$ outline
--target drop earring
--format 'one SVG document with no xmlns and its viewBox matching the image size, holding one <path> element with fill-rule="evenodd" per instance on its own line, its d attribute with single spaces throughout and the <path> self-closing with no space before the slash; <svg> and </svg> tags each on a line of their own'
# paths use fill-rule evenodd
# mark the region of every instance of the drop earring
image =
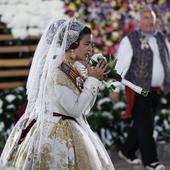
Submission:
<svg viewBox="0 0 170 170">
<path fill-rule="evenodd" d="M 75 50 L 71 50 L 71 59 L 74 60 L 76 59 L 76 55 L 74 51 Z"/>
</svg>

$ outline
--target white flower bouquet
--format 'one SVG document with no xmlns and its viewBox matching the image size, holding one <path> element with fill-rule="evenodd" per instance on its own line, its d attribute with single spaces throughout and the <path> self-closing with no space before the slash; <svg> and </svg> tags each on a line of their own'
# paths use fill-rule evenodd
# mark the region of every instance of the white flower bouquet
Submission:
<svg viewBox="0 0 170 170">
<path fill-rule="evenodd" d="M 96 66 L 100 59 L 101 60 L 105 60 L 107 62 L 108 66 L 108 72 L 109 70 L 108 77 L 109 81 L 104 81 L 104 83 L 107 87 L 112 89 L 113 90 L 115 89 L 117 85 L 117 84 L 116 80 L 117 81 L 126 86 L 130 88 L 135 91 L 135 92 L 144 96 L 147 96 L 149 91 L 142 88 L 123 78 L 122 77 L 120 74 L 118 74 L 115 68 L 115 67 L 117 60 L 112 60 L 110 57 L 108 61 L 101 53 L 97 54 L 94 54 L 91 58 L 90 63 L 92 66 Z"/>
</svg>

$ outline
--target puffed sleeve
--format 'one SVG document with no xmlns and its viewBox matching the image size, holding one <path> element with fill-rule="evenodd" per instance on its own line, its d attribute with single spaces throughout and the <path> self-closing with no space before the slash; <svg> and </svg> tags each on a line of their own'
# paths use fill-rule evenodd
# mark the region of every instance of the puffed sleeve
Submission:
<svg viewBox="0 0 170 170">
<path fill-rule="evenodd" d="M 120 75 L 124 78 L 128 70 L 132 59 L 133 51 L 129 40 L 127 36 L 125 36 L 121 41 L 117 52 L 116 54 L 117 62 L 115 68 Z M 122 89 L 124 89 L 124 87 L 121 83 L 117 82 L 117 85 L 115 90 L 113 91 L 118 92 Z"/>
<path fill-rule="evenodd" d="M 131 45 L 129 40 L 127 36 L 125 37 L 124 37 L 120 43 L 116 56 L 117 60 L 117 64 L 116 64 L 115 68 L 120 75 L 121 73 L 123 78 L 127 72 L 127 71 L 129 68 L 132 58 L 133 53 Z"/>
<path fill-rule="evenodd" d="M 84 85 L 84 87 L 80 95 L 76 95 L 71 89 L 65 86 L 57 85 L 55 88 L 55 89 L 58 93 L 58 103 L 62 106 L 69 116 L 78 117 L 86 111 L 86 110 L 90 105 L 95 96 L 96 98 L 98 91 L 99 87 L 101 84 L 101 82 L 97 79 L 93 77 L 88 77 L 85 82 Z"/>
</svg>

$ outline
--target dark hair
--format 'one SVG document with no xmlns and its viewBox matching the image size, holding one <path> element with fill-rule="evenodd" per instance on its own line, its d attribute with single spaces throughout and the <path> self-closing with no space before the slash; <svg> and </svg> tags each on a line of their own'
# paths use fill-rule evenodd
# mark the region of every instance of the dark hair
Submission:
<svg viewBox="0 0 170 170">
<path fill-rule="evenodd" d="M 80 41 L 84 36 L 84 35 L 91 34 L 91 29 L 86 26 L 85 26 L 82 31 L 81 31 L 77 40 L 71 44 L 69 48 L 67 50 L 75 49 L 78 48 Z"/>
</svg>

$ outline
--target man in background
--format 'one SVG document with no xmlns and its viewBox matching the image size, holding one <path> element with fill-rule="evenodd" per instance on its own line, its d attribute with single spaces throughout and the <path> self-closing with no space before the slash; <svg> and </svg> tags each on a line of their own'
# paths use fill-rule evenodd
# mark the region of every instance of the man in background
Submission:
<svg viewBox="0 0 170 170">
<path fill-rule="evenodd" d="M 168 41 L 164 35 L 160 32 L 155 29 L 156 16 L 153 10 L 148 7 L 145 7 L 139 11 L 138 15 L 138 19 L 139 29 L 136 30 L 130 33 L 121 40 L 117 55 L 117 59 L 116 70 L 126 79 L 137 85 L 149 90 L 150 91 L 147 97 L 145 97 L 136 93 L 130 89 L 126 88 L 127 94 L 131 96 L 128 98 L 127 103 L 130 103 L 130 108 L 128 105 L 128 112 L 125 113 L 125 117 L 131 116 L 133 123 L 128 133 L 128 136 L 125 142 L 122 146 L 118 154 L 121 158 L 132 164 L 137 164 L 141 163 L 140 159 L 138 159 L 135 153 L 139 148 L 141 155 L 142 161 L 146 169 L 151 170 L 165 170 L 165 166 L 159 162 L 155 141 L 153 137 L 154 122 L 154 118 L 160 99 L 162 93 L 167 94 L 170 90 L 170 45 Z M 119 101 L 119 93 L 115 91 L 112 95 L 112 99 L 115 101 Z"/>
</svg>

